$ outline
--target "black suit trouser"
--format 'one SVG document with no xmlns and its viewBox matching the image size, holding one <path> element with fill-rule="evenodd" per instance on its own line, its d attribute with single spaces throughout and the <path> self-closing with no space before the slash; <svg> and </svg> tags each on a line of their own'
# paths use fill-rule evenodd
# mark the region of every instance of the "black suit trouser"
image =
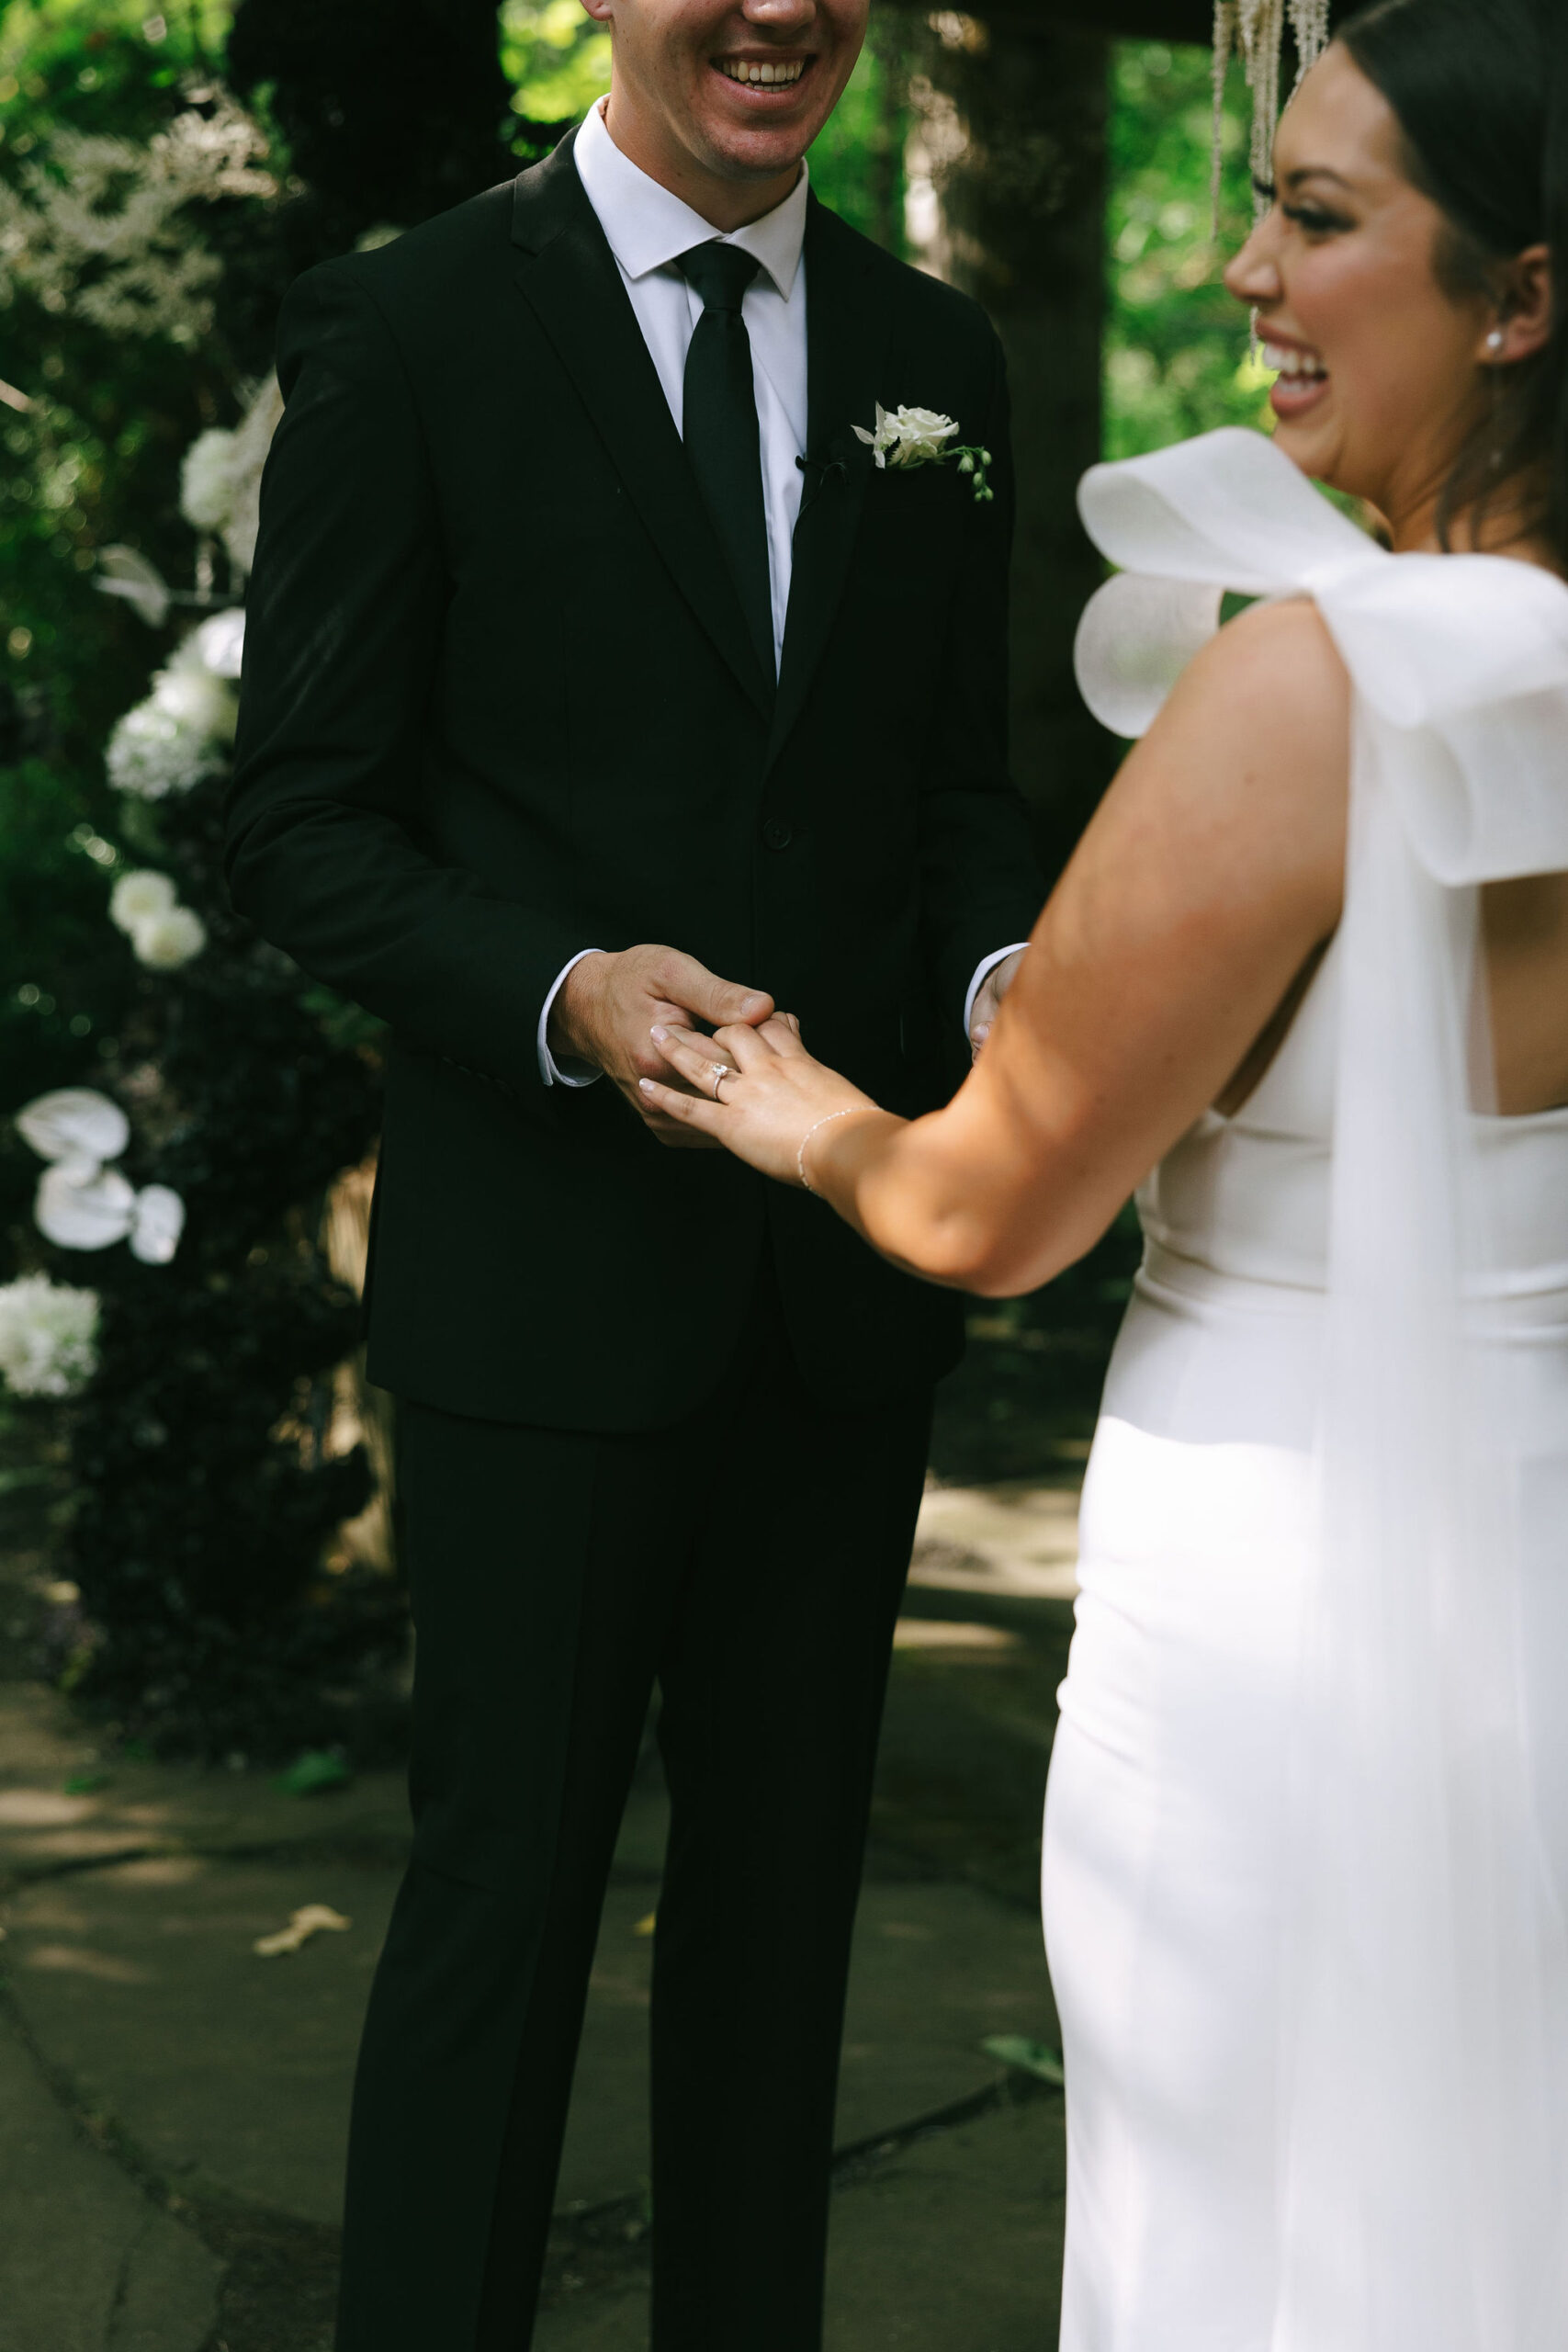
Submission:
<svg viewBox="0 0 1568 2352">
<path fill-rule="evenodd" d="M 845 1985 L 888 1657 L 920 1494 L 931 1415 L 927 1391 L 860 1417 L 822 1411 L 799 1383 L 766 1273 L 735 1363 L 705 1408 L 656 1434 L 594 1434 L 482 1422 L 405 1404 L 400 1417 L 400 1505 L 418 1637 L 411 1785 L 416 1837 L 372 1990 L 354 2098 L 338 2352 L 527 2352 L 604 1891 L 654 1682 L 672 1816 L 655 1943 L 652 2017 L 654 2352 L 813 2352 L 820 2343 L 829 2163 Z"/>
</svg>

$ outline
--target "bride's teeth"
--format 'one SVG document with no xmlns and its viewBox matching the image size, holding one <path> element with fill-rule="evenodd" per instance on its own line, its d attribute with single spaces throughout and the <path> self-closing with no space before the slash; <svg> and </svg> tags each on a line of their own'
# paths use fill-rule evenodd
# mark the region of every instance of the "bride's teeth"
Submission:
<svg viewBox="0 0 1568 2352">
<path fill-rule="evenodd" d="M 1315 354 L 1309 354 L 1292 347 L 1280 346 L 1265 342 L 1263 348 L 1263 362 L 1266 367 L 1289 378 L 1309 377 L 1314 379 L 1325 377 L 1327 372 Z"/>
</svg>

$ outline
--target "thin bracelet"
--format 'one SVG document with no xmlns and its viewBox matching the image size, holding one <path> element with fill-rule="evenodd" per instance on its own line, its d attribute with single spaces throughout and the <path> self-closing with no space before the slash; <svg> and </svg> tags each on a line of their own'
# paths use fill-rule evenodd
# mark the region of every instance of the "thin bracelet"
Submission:
<svg viewBox="0 0 1568 2352">
<path fill-rule="evenodd" d="M 814 1197 L 821 1197 L 811 1184 L 805 1170 L 805 1156 L 806 1147 L 815 1134 L 822 1127 L 837 1119 L 851 1114 L 863 1107 L 858 1104 L 825 1115 L 812 1125 L 802 1138 L 797 1152 L 797 1173 L 802 1187 Z"/>
</svg>

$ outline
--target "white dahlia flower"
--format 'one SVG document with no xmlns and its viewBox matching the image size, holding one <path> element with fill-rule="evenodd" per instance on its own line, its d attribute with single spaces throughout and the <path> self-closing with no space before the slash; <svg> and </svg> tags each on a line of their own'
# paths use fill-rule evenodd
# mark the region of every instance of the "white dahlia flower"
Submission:
<svg viewBox="0 0 1568 2352">
<path fill-rule="evenodd" d="M 78 1393 L 97 1369 L 96 1341 L 100 1312 L 99 1295 L 93 1290 L 52 1283 L 45 1274 L 24 1276 L 0 1287 L 0 1375 L 14 1394 L 23 1396 L 63 1397 Z"/>
<path fill-rule="evenodd" d="M 175 970 L 198 956 L 206 946 L 208 934 L 204 924 L 194 911 L 178 904 L 152 911 L 130 928 L 133 949 L 138 960 L 150 969 Z"/>
<path fill-rule="evenodd" d="M 171 910 L 176 903 L 176 888 L 169 876 L 152 870 L 132 870 L 119 876 L 112 890 L 108 910 L 111 922 L 127 935 L 134 934 L 139 925 Z"/>
<path fill-rule="evenodd" d="M 132 708 L 115 727 L 107 750 L 106 763 L 109 782 L 116 790 L 150 801 L 185 794 L 220 771 L 223 762 L 212 741 L 210 731 L 192 718 L 175 713 L 154 697 Z"/>
<path fill-rule="evenodd" d="M 181 470 L 180 507 L 184 517 L 197 530 L 212 533 L 221 532 L 231 518 L 233 491 L 234 432 L 216 427 L 202 432 L 186 453 Z"/>
</svg>

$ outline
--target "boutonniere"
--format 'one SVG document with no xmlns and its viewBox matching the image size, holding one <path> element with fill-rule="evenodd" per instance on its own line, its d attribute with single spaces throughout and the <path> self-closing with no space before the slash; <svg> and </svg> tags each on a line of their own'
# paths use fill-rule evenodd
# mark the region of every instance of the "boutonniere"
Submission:
<svg viewBox="0 0 1568 2352">
<path fill-rule="evenodd" d="M 889 466 L 911 468 L 927 463 L 956 462 L 960 473 L 971 477 L 976 501 L 984 503 L 995 497 L 987 481 L 987 470 L 992 462 L 990 452 L 979 447 L 960 444 L 953 438 L 960 430 L 956 420 L 926 409 L 903 405 L 889 413 L 878 402 L 875 406 L 875 426 L 873 432 L 856 424 L 852 429 L 860 441 L 873 448 L 878 470 Z"/>
</svg>

